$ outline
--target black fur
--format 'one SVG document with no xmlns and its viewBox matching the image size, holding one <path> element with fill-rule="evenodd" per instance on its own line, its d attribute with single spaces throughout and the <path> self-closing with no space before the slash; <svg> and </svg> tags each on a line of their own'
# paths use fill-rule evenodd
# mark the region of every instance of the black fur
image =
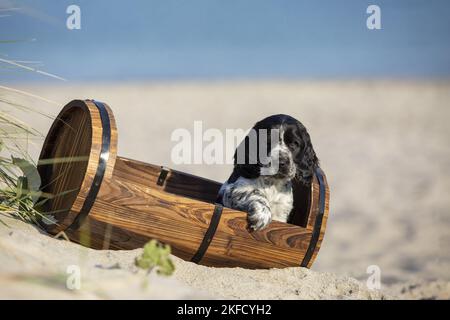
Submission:
<svg viewBox="0 0 450 320">
<path fill-rule="evenodd" d="M 280 114 L 270 116 L 256 123 L 253 128 L 257 133 L 258 149 L 259 147 L 259 130 L 266 129 L 268 134 L 270 135 L 270 129 L 276 129 L 283 127 L 284 134 L 283 138 L 285 143 L 290 150 L 297 168 L 295 179 L 307 186 L 310 186 L 315 169 L 319 166 L 319 161 L 313 148 L 309 134 L 303 124 L 291 116 Z M 241 176 L 250 179 L 254 179 L 260 177 L 260 171 L 262 166 L 259 157 L 259 149 L 257 150 L 258 155 L 249 155 L 249 138 L 248 134 L 241 143 L 236 151 L 234 157 L 234 170 L 228 182 L 232 183 Z M 245 164 L 237 164 L 237 157 L 238 149 L 245 147 Z M 270 136 L 267 139 L 268 142 L 267 151 L 270 152 Z M 257 159 L 256 163 L 250 163 L 249 159 Z"/>
</svg>

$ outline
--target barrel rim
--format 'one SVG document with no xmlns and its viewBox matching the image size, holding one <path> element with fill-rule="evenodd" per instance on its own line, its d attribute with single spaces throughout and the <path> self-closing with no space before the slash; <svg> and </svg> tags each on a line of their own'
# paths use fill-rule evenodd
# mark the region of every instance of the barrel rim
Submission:
<svg viewBox="0 0 450 320">
<path fill-rule="evenodd" d="M 83 177 L 80 182 L 79 189 L 72 202 L 67 205 L 68 209 L 55 214 L 56 223 L 48 225 L 44 219 L 43 226 L 51 233 L 57 233 L 65 230 L 69 227 L 75 228 L 79 227 L 89 213 L 89 211 L 102 184 L 103 180 L 111 176 L 115 161 L 116 155 L 117 133 L 114 117 L 111 110 L 107 104 L 90 99 L 82 100 L 73 100 L 66 104 L 58 115 L 50 128 L 45 140 L 39 159 L 42 159 L 51 154 L 52 150 L 51 141 L 61 128 L 61 119 L 74 108 L 79 108 L 89 116 L 89 126 L 91 131 L 89 156 Z M 83 204 L 79 210 L 80 201 Z M 89 201 L 84 205 L 86 198 Z M 92 177 L 92 172 L 96 173 Z M 82 215 L 78 217 L 81 211 Z"/>
<path fill-rule="evenodd" d="M 95 201 L 102 184 L 105 174 L 109 158 L 110 158 L 111 138 L 111 124 L 108 112 L 104 103 L 95 100 L 91 100 L 97 108 L 100 114 L 102 129 L 102 139 L 99 157 L 95 175 L 92 182 L 87 195 L 80 210 L 72 223 L 66 228 L 72 230 L 77 230 L 86 219 Z"/>
<path fill-rule="evenodd" d="M 315 175 L 317 179 L 319 187 L 319 200 L 318 208 L 319 212 L 315 218 L 314 226 L 312 232 L 311 239 L 307 250 L 301 263 L 301 266 L 308 268 L 312 265 L 319 250 L 325 231 L 328 214 L 328 207 L 329 197 L 328 186 L 325 175 L 323 171 L 320 167 L 317 167 L 315 171 Z"/>
</svg>

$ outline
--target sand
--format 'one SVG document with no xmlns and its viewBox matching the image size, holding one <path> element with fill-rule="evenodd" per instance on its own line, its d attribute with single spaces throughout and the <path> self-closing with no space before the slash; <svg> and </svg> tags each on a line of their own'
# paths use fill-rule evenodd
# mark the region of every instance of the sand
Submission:
<svg viewBox="0 0 450 320">
<path fill-rule="evenodd" d="M 240 268 L 212 268 L 201 266 L 173 257 L 176 268 L 174 275 L 170 277 L 157 276 L 154 272 L 149 275 L 134 265 L 135 258 L 141 253 L 140 249 L 125 251 L 101 251 L 84 248 L 64 240 L 57 240 L 41 233 L 35 228 L 13 219 L 4 218 L 9 227 L 0 227 L 0 260 L 2 264 L 0 276 L 0 298 L 102 299 L 214 299 L 218 298 L 235 299 L 385 299 L 390 297 L 380 291 L 367 289 L 364 284 L 355 279 L 328 273 L 313 272 L 304 268 L 294 268 L 266 270 L 247 270 Z M 72 265 L 80 268 L 80 289 L 70 286 L 70 278 Z"/>
<path fill-rule="evenodd" d="M 118 126 L 120 155 L 189 172 L 220 181 L 225 180 L 230 171 L 230 165 L 174 165 L 170 160 L 171 147 L 170 134 L 175 128 L 193 129 L 193 120 L 203 120 L 203 128 L 248 128 L 264 116 L 276 113 L 287 113 L 301 120 L 309 130 L 323 169 L 327 175 L 331 190 L 330 214 L 326 236 L 312 270 L 297 268 L 274 270 L 213 269 L 175 259 L 178 271 L 168 279 L 151 275 L 149 288 L 161 288 L 139 292 L 144 276 L 134 269 L 133 262 L 139 251 L 119 252 L 89 250 L 64 241 L 54 240 L 30 227 L 17 222 L 9 229 L 1 226 L 0 280 L 2 297 L 27 297 L 31 294 L 42 297 L 36 290 L 27 290 L 27 286 L 37 286 L 51 297 L 82 296 L 97 298 L 122 298 L 125 287 L 126 297 L 152 298 L 203 297 L 301 299 L 337 298 L 341 299 L 422 298 L 450 298 L 450 238 L 448 232 L 450 224 L 450 144 L 450 126 L 446 123 L 450 117 L 450 82 L 378 81 L 307 82 L 279 81 L 258 82 L 176 83 L 82 84 L 27 86 L 14 86 L 62 104 L 74 98 L 93 98 L 106 102 L 113 108 Z M 86 281 L 92 289 L 69 292 L 65 287 L 52 286 L 43 281 L 29 281 L 28 275 L 42 274 L 31 279 L 42 279 L 63 273 L 71 259 L 84 254 Z M 55 116 L 61 107 L 10 93 L 13 98 Z M 369 290 L 366 285 L 367 267 L 376 265 L 381 271 L 381 290 Z M 22 113 L 20 117 L 45 133 L 52 120 Z M 36 155 L 40 149 L 40 142 L 31 147 Z M 97 293 L 96 288 L 102 288 L 103 295 Z M 177 290 L 167 290 L 174 285 Z"/>
</svg>

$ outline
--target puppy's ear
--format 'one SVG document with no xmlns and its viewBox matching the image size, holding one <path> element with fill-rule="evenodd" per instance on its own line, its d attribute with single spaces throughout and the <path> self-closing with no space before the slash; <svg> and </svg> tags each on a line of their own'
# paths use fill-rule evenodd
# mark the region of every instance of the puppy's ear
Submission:
<svg viewBox="0 0 450 320">
<path fill-rule="evenodd" d="M 319 165 L 319 161 L 313 148 L 310 137 L 306 129 L 302 126 L 298 126 L 299 131 L 303 149 L 297 156 L 295 159 L 297 166 L 297 179 L 301 182 L 306 186 L 310 186 L 315 170 Z"/>
<path fill-rule="evenodd" d="M 256 146 L 250 147 L 250 139 L 248 135 L 247 135 L 237 148 L 234 155 L 234 169 L 233 174 L 239 176 L 250 179 L 254 179 L 260 177 L 260 168 L 261 166 L 258 160 L 258 147 L 256 142 Z"/>
</svg>

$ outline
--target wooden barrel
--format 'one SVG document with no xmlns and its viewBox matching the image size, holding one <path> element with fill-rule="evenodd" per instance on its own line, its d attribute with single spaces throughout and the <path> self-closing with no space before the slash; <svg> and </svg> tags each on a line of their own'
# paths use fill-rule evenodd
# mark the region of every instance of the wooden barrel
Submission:
<svg viewBox="0 0 450 320">
<path fill-rule="evenodd" d="M 248 231 L 246 213 L 223 207 L 215 203 L 220 183 L 174 170 L 117 156 L 117 130 L 112 110 L 104 103 L 92 100 L 74 100 L 65 106 L 51 127 L 44 143 L 38 166 L 42 181 L 42 190 L 45 195 L 51 195 L 39 210 L 54 217 L 55 223 L 44 222 L 48 231 L 53 234 L 63 231 L 74 241 L 95 249 L 133 249 L 142 247 L 149 239 L 156 239 L 171 246 L 174 254 L 183 259 L 209 266 L 259 268 L 299 266 L 310 267 L 317 254 L 324 235 L 328 213 L 329 192 L 325 174 L 318 168 L 310 189 L 294 184 L 294 210 L 291 224 L 274 221 L 266 229 L 259 231 Z"/>
</svg>

